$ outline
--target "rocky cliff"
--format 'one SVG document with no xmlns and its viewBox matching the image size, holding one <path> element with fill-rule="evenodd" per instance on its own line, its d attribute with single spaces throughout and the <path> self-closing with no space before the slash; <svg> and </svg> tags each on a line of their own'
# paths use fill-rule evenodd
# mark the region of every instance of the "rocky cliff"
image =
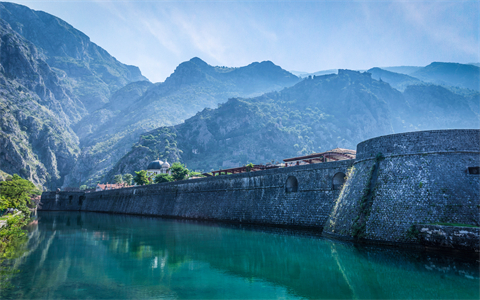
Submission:
<svg viewBox="0 0 480 300">
<path fill-rule="evenodd" d="M 3 2 L 0 5 L 0 18 L 9 23 L 13 30 L 35 45 L 39 49 L 48 65 L 55 70 L 65 85 L 69 86 L 87 110 L 91 112 L 99 108 L 104 104 L 109 102 L 110 95 L 130 82 L 146 80 L 137 67 L 125 65 L 119 62 L 106 51 L 90 41 L 89 37 L 62 20 L 45 12 L 32 10 L 25 6 Z"/>
<path fill-rule="evenodd" d="M 11 174 L 17 173 L 37 184 L 54 187 L 62 184 L 63 177 L 72 167 L 74 162 L 80 151 L 77 137 L 71 128 L 71 124 L 86 114 L 85 110 L 75 97 L 71 97 L 72 91 L 63 87 L 57 75 L 45 61 L 39 53 L 36 47 L 12 30 L 6 22 L 0 19 L 0 167 L 3 171 Z"/>
<path fill-rule="evenodd" d="M 73 167 L 80 152 L 80 140 L 75 132 L 76 126 L 80 120 L 109 100 L 111 94 L 130 82 L 145 79 L 136 67 L 124 65 L 117 61 L 104 50 L 90 41 L 88 37 L 62 20 L 46 13 L 32 10 L 24 6 L 1 2 L 0 7 L 0 95 L 1 115 L 0 126 L 0 170 L 11 174 L 17 173 L 39 185 L 52 189 L 63 185 L 65 176 Z"/>
</svg>

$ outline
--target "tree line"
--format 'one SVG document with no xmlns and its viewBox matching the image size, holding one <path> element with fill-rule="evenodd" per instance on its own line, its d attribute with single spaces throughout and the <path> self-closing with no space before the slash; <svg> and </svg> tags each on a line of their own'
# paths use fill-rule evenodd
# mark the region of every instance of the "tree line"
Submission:
<svg viewBox="0 0 480 300">
<path fill-rule="evenodd" d="M 177 162 L 172 164 L 169 170 L 171 174 L 164 173 L 158 174 L 153 177 L 149 177 L 146 170 L 135 171 L 135 176 L 128 174 L 123 174 L 125 175 L 118 174 L 114 176 L 114 182 L 118 184 L 121 183 L 125 183 L 128 185 L 136 184 L 137 185 L 146 185 L 156 183 L 160 183 L 176 181 L 184 180 L 192 176 L 205 177 L 201 173 L 192 171 L 187 168 L 179 162 Z"/>
</svg>

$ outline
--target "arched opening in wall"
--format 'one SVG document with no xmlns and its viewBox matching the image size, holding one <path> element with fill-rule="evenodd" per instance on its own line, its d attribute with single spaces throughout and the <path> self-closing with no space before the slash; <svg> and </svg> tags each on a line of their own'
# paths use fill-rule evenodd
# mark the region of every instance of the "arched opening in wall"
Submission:
<svg viewBox="0 0 480 300">
<path fill-rule="evenodd" d="M 340 190 L 345 182 L 345 178 L 346 176 L 343 172 L 339 172 L 335 174 L 332 181 L 332 189 L 335 190 Z"/>
<path fill-rule="evenodd" d="M 296 192 L 298 191 L 298 182 L 295 176 L 289 176 L 286 182 L 285 189 L 287 193 Z"/>
<path fill-rule="evenodd" d="M 68 198 L 68 201 L 69 205 L 72 204 L 73 197 L 71 194 Z"/>
<path fill-rule="evenodd" d="M 83 202 L 83 201 L 85 198 L 85 196 L 83 195 L 79 197 L 78 205 L 79 204 L 81 206 Z"/>
</svg>

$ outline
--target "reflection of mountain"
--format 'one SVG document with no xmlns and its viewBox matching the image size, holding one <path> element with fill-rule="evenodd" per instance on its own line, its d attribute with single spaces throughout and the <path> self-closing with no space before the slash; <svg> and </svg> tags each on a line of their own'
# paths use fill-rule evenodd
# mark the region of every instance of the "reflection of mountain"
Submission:
<svg viewBox="0 0 480 300">
<path fill-rule="evenodd" d="M 245 298 L 300 297 L 313 299 L 330 298 L 478 298 L 479 278 L 478 264 L 428 254 L 397 249 L 355 246 L 318 238 L 286 234 L 279 231 L 248 230 L 237 227 L 226 227 L 213 224 L 128 216 L 87 213 L 42 213 L 38 228 L 43 237 L 39 247 L 23 260 L 20 267 L 24 273 L 13 281 L 16 286 L 23 287 L 15 291 L 15 298 L 33 298 L 48 294 L 62 298 L 74 297 L 82 298 L 86 295 L 97 298 L 147 298 L 159 296 L 181 298 Z"/>
</svg>

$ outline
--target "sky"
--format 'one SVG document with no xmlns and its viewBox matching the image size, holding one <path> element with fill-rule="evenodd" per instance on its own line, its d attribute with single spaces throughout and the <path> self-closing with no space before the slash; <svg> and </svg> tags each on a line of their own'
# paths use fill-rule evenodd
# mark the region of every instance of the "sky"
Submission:
<svg viewBox="0 0 480 300">
<path fill-rule="evenodd" d="M 467 63 L 480 62 L 480 1 L 441 1 L 404 0 L 400 1 L 374 0 L 354 1 L 331 0 L 291 1 L 238 1 L 228 0 L 218 1 L 178 0 L 174 1 L 158 0 L 53 0 L 47 1 L 31 0 L 11 1 L 25 5 L 35 10 L 41 10 L 59 17 L 89 36 L 91 40 L 123 63 L 138 66 L 144 75 L 152 82 L 160 82 L 170 75 L 180 63 L 197 56 L 211 65 L 238 67 L 261 61 L 269 60 L 287 70 L 307 72 L 341 68 L 345 69 L 364 70 L 374 67 L 401 66 L 424 66 L 434 61 Z"/>
</svg>

